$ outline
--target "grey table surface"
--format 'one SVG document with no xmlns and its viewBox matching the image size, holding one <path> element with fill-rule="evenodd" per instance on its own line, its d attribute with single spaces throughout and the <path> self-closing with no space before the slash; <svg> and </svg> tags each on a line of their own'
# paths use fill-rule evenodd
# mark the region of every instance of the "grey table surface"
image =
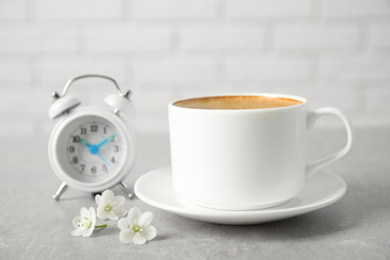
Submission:
<svg viewBox="0 0 390 260">
<path fill-rule="evenodd" d="M 347 194 L 339 201 L 330 206 L 304 215 L 275 222 L 248 226 L 231 226 L 206 223 L 178 216 L 150 206 L 137 198 L 125 201 L 128 209 L 135 206 L 144 211 L 151 211 L 154 215 L 153 223 L 158 233 L 157 237 L 143 245 L 123 244 L 119 242 L 119 230 L 114 222 L 107 221 L 108 227 L 94 232 L 89 238 L 71 236 L 73 218 L 78 215 L 80 207 L 96 207 L 93 197 L 89 194 L 69 189 L 59 201 L 53 201 L 52 196 L 61 182 L 52 171 L 47 158 L 47 146 L 48 136 L 14 137 L 0 137 L 2 148 L 0 154 L 1 169 L 0 194 L 0 259 L 141 259 L 318 259 L 390 259 L 390 128 L 368 128 L 356 129 L 356 137 L 352 152 L 345 158 L 327 167 L 345 180 L 348 186 Z M 168 134 L 139 134 L 137 163 L 126 181 L 129 185 L 133 185 L 137 178 L 149 171 L 170 164 L 169 138 Z M 340 129 L 331 129 L 310 133 L 308 150 L 309 158 L 314 159 L 338 150 L 345 141 L 345 132 Z M 114 188 L 115 193 L 121 196 L 121 190 Z"/>
</svg>

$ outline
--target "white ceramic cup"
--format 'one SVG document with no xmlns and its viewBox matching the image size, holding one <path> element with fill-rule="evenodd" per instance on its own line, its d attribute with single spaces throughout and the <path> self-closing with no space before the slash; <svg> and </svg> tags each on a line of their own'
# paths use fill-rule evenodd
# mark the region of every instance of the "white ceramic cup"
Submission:
<svg viewBox="0 0 390 260">
<path fill-rule="evenodd" d="M 345 156 L 351 149 L 353 134 L 350 122 L 346 115 L 336 108 L 328 107 L 320 108 L 309 112 L 307 106 L 307 100 L 301 97 L 278 94 L 238 94 L 246 96 L 257 96 L 280 97 L 302 101 L 297 105 L 276 108 L 254 109 L 208 109 L 184 108 L 175 105 L 176 101 L 169 104 L 169 122 L 173 184 L 175 190 L 181 197 L 199 205 L 216 209 L 233 210 L 250 210 L 271 207 L 284 203 L 293 198 L 302 190 L 309 175 L 321 168 Z M 307 132 L 314 124 L 317 118 L 330 113 L 340 118 L 345 125 L 347 132 L 347 144 L 341 151 L 313 163 L 307 163 L 306 152 Z"/>
</svg>

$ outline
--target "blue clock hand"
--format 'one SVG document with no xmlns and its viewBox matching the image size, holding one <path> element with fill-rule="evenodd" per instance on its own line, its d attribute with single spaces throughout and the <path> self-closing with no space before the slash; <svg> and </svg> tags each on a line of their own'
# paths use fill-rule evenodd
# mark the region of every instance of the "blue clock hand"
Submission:
<svg viewBox="0 0 390 260">
<path fill-rule="evenodd" d="M 111 135 L 105 139 L 97 145 L 98 148 L 103 145 L 105 144 L 113 138 L 114 138 L 115 134 L 113 134 Z"/>
<path fill-rule="evenodd" d="M 99 147 L 96 145 L 89 145 L 89 151 L 91 154 L 95 154 L 99 156 L 108 166 L 112 166 L 111 165 L 99 152 Z"/>
<path fill-rule="evenodd" d="M 109 166 L 111 166 L 111 165 L 99 152 L 99 147 L 104 144 L 108 142 L 110 140 L 116 135 L 114 134 L 110 136 L 97 145 L 91 145 L 83 139 L 80 139 L 80 142 L 88 148 L 89 148 L 89 152 L 92 154 L 96 154 L 97 155 Z"/>
<path fill-rule="evenodd" d="M 101 154 L 97 152 L 96 154 L 109 166 L 111 166 L 111 165 Z"/>
<path fill-rule="evenodd" d="M 80 139 L 80 142 L 87 147 L 89 148 L 93 145 L 91 145 L 83 139 Z"/>
</svg>

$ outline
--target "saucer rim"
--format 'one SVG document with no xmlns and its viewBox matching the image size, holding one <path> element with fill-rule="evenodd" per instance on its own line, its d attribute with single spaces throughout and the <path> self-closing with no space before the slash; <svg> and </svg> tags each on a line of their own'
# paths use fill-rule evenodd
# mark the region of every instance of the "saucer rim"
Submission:
<svg viewBox="0 0 390 260">
<path fill-rule="evenodd" d="M 200 209 L 193 209 L 176 205 L 160 203 L 148 198 L 149 197 L 143 195 L 139 187 L 145 179 L 158 172 L 165 171 L 170 171 L 167 175 L 171 178 L 171 166 L 167 166 L 148 171 L 137 179 L 134 185 L 134 191 L 137 197 L 144 202 L 154 207 L 179 215 L 199 220 L 199 218 L 219 216 L 225 218 L 244 217 L 252 217 L 256 216 L 267 217 L 276 214 L 279 214 L 274 218 L 279 220 L 311 212 L 328 206 L 340 200 L 345 194 L 347 190 L 347 184 L 341 177 L 330 171 L 323 171 L 312 175 L 307 179 L 315 178 L 317 174 L 326 174 L 338 179 L 342 185 L 338 190 L 326 195 L 322 199 L 314 201 L 306 205 L 294 207 L 278 209 L 279 208 L 271 208 L 248 210 L 223 210 L 204 207 L 197 205 Z M 213 223 L 224 223 L 224 221 L 217 222 L 202 220 L 203 221 Z M 175 193 L 175 199 L 184 199 Z M 255 223 L 265 223 L 263 222 L 249 221 Z M 266 222 L 270 222 L 273 220 L 265 221 Z"/>
</svg>

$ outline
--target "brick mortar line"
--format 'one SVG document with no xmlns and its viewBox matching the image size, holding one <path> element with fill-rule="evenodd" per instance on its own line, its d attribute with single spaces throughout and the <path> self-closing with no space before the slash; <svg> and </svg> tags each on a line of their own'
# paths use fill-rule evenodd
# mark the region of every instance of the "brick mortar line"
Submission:
<svg viewBox="0 0 390 260">
<path fill-rule="evenodd" d="M 216 20 L 221 21 L 223 21 L 227 19 L 227 1 L 225 0 L 217 0 L 216 3 Z"/>
<path fill-rule="evenodd" d="M 0 20 L 0 25 L 5 27 L 14 26 L 16 27 L 21 26 L 41 27 L 48 26 L 62 26 L 69 27 L 82 24 L 87 27 L 94 27 L 98 28 L 102 26 L 117 26 L 119 25 L 123 27 L 130 26 L 138 27 L 149 26 L 157 28 L 161 28 L 161 26 L 166 26 L 168 27 L 173 25 L 180 26 L 209 26 L 210 24 L 217 25 L 262 25 L 271 23 L 277 25 L 281 25 L 285 24 L 290 25 L 298 25 L 313 24 L 314 21 L 317 24 L 327 24 L 331 25 L 346 24 L 359 24 L 363 22 L 368 22 L 379 25 L 389 23 L 390 21 L 390 16 L 384 17 L 374 17 L 350 18 L 346 17 L 342 18 L 312 17 L 308 17 L 304 18 L 300 17 L 292 18 L 283 17 L 273 18 L 252 18 L 234 19 L 230 18 L 222 19 L 170 19 L 142 20 L 138 20 L 134 19 L 128 20 L 119 17 L 116 19 L 40 19 L 7 20 L 9 19 Z"/>
<path fill-rule="evenodd" d="M 370 33 L 370 28 L 368 22 L 362 22 L 359 27 L 358 42 L 357 48 L 361 50 L 363 51 L 361 52 L 367 51 L 369 48 Z"/>
</svg>

